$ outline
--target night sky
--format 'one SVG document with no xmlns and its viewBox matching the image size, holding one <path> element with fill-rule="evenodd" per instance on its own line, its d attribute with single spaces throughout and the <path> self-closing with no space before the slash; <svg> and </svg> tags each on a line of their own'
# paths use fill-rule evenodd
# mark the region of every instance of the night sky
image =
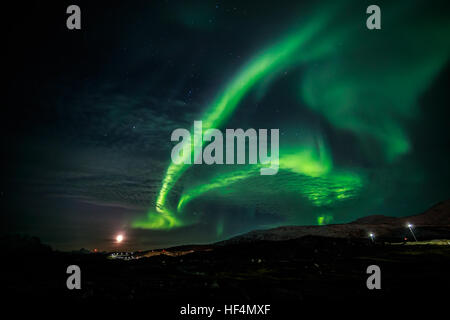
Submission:
<svg viewBox="0 0 450 320">
<path fill-rule="evenodd" d="M 442 1 L 266 1 L 167 1 L 85 1 L 49 3 L 32 1 L 3 9 L 6 95 L 2 104 L 2 181 L 0 195 L 2 210 L 1 234 L 17 233 L 33 235 L 57 249 L 66 250 L 84 248 L 106 250 L 118 248 L 113 240 L 121 232 L 125 239 L 119 248 L 148 249 L 180 244 L 214 242 L 251 230 L 287 225 L 312 225 L 349 222 L 357 218 L 373 214 L 402 216 L 420 213 L 434 203 L 450 198 L 449 84 L 450 68 L 450 6 Z M 274 176 L 261 176 L 256 165 L 215 165 L 177 166 L 171 163 L 171 132 L 177 128 L 192 128 L 194 120 L 203 120 L 210 128 L 278 128 L 280 132 L 280 171 Z M 66 7 L 78 3 L 82 13 L 82 29 L 71 31 L 66 28 Z M 378 3 L 382 13 L 382 30 L 366 29 L 366 7 Z"/>
</svg>

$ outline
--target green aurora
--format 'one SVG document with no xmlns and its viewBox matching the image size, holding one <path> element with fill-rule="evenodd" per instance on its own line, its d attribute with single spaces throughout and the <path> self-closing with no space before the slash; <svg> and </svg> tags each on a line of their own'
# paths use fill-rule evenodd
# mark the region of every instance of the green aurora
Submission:
<svg viewBox="0 0 450 320">
<path fill-rule="evenodd" d="M 247 96 L 269 78 L 273 79 L 287 71 L 297 74 L 297 82 L 292 95 L 298 97 L 298 108 L 306 108 L 324 118 L 333 129 L 353 136 L 364 152 L 365 158 L 382 164 L 383 168 L 401 165 L 401 160 L 413 151 L 407 126 L 419 116 L 418 101 L 448 61 L 450 53 L 450 22 L 444 18 L 435 17 L 423 8 L 424 3 L 412 1 L 408 7 L 387 3 L 383 4 L 383 29 L 378 32 L 367 32 L 359 6 L 346 2 L 303 13 L 299 18 L 300 24 L 255 54 L 229 81 L 206 109 L 202 117 L 204 131 L 210 128 L 224 128 Z M 311 128 L 312 139 L 301 139 L 295 143 L 280 139 L 280 172 L 274 176 L 259 176 L 260 165 L 216 166 L 213 172 L 194 184 L 184 186 L 174 203 L 169 196 L 185 172 L 197 169 L 186 165 L 169 164 L 154 205 L 144 217 L 133 222 L 133 227 L 151 229 L 169 229 L 197 223 L 199 218 L 188 214 L 188 208 L 194 200 L 203 198 L 224 199 L 237 205 L 252 206 L 264 204 L 286 217 L 287 221 L 295 223 L 300 213 L 294 209 L 287 210 L 273 202 L 277 195 L 289 195 L 315 208 L 317 224 L 327 224 L 336 220 L 332 209 L 348 202 L 357 201 L 362 193 L 371 191 L 369 172 L 364 166 L 346 166 L 334 160 L 333 151 L 319 129 Z M 219 238 L 223 233 L 225 220 L 219 219 L 216 230 Z M 270 91 L 270 86 L 265 86 L 264 91 Z M 366 146 L 376 144 L 376 149 Z"/>
</svg>

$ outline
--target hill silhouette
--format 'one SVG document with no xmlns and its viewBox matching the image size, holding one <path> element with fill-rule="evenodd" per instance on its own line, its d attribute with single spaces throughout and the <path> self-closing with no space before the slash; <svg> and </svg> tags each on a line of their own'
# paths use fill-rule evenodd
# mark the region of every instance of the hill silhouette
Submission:
<svg viewBox="0 0 450 320">
<path fill-rule="evenodd" d="M 422 240 L 445 238 L 450 238 L 450 200 L 446 200 L 434 205 L 423 213 L 411 216 L 398 218 L 380 215 L 373 215 L 361 218 L 346 224 L 338 224 L 319 226 L 284 226 L 266 230 L 257 230 L 220 242 L 220 244 L 234 244 L 243 242 L 264 241 L 282 241 L 296 239 L 308 236 L 316 236 L 336 238 L 343 238 L 356 239 L 367 238 L 370 233 L 375 234 L 377 238 L 384 239 L 390 241 L 403 241 L 412 235 L 406 225 L 411 223 L 418 238 Z"/>
</svg>

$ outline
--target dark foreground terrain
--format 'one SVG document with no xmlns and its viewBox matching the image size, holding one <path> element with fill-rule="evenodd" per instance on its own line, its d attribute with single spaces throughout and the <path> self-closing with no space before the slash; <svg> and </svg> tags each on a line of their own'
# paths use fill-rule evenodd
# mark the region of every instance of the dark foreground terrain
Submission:
<svg viewBox="0 0 450 320">
<path fill-rule="evenodd" d="M 450 278 L 450 240 L 418 244 L 406 243 L 388 244 L 384 242 L 372 243 L 367 239 L 348 239 L 307 236 L 299 239 L 283 241 L 260 241 L 249 243 L 173 248 L 154 256 L 128 261 L 109 259 L 107 254 L 79 254 L 54 252 L 44 246 L 38 246 L 27 252 L 9 252 L 2 263 L 6 268 L 3 274 L 3 288 L 11 300 L 22 301 L 43 301 L 51 305 L 56 301 L 70 304 L 89 303 L 102 305 L 109 301 L 111 306 L 120 306 L 128 302 L 156 310 L 163 307 L 168 311 L 167 317 L 176 316 L 181 305 L 190 304 L 244 303 L 273 304 L 271 308 L 299 308 L 314 305 L 339 305 L 343 307 L 358 304 L 372 304 L 395 303 L 399 306 L 417 301 L 427 306 L 442 305 L 449 298 Z M 66 267 L 73 264 L 80 266 L 82 273 L 82 290 L 68 290 L 66 286 Z M 367 266 L 374 264 L 381 268 L 381 290 L 367 290 Z"/>
<path fill-rule="evenodd" d="M 2 284 L 10 302 L 19 302 L 19 310 L 35 310 L 33 306 L 51 308 L 61 305 L 77 310 L 76 306 L 94 306 L 101 311 L 145 311 L 152 315 L 161 314 L 157 319 L 179 318 L 181 306 L 215 306 L 223 309 L 224 304 L 270 304 L 272 317 L 277 319 L 281 313 L 292 315 L 313 307 L 318 313 L 341 311 L 354 314 L 360 306 L 365 306 L 365 313 L 384 312 L 389 306 L 414 312 L 419 307 L 433 311 L 447 307 L 450 297 L 450 200 L 438 204 L 421 214 L 404 218 L 393 218 L 381 216 L 370 216 L 348 224 L 298 227 L 290 226 L 252 232 L 212 245 L 194 245 L 138 252 L 124 256 L 108 253 L 93 253 L 85 250 L 75 253 L 58 252 L 40 243 L 39 239 L 17 236 L 0 238 L 3 271 Z M 81 290 L 69 290 L 66 285 L 67 275 L 66 270 L 69 265 L 78 265 L 81 270 Z M 377 265 L 381 271 L 381 290 L 369 290 L 366 283 L 369 276 L 367 267 Z M 420 241 L 414 241 L 407 225 L 414 222 L 414 233 Z M 367 235 L 374 231 L 374 240 Z M 212 318 L 222 318 L 217 314 Z"/>
</svg>

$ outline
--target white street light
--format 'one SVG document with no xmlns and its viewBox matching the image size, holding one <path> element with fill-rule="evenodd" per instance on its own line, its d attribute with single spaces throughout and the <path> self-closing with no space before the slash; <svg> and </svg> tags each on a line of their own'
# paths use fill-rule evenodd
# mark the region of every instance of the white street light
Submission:
<svg viewBox="0 0 450 320">
<path fill-rule="evenodd" d="M 408 223 L 407 226 L 412 234 L 416 242 L 417 242 L 417 239 L 414 233 L 412 228 L 413 226 L 412 224 Z"/>
</svg>

